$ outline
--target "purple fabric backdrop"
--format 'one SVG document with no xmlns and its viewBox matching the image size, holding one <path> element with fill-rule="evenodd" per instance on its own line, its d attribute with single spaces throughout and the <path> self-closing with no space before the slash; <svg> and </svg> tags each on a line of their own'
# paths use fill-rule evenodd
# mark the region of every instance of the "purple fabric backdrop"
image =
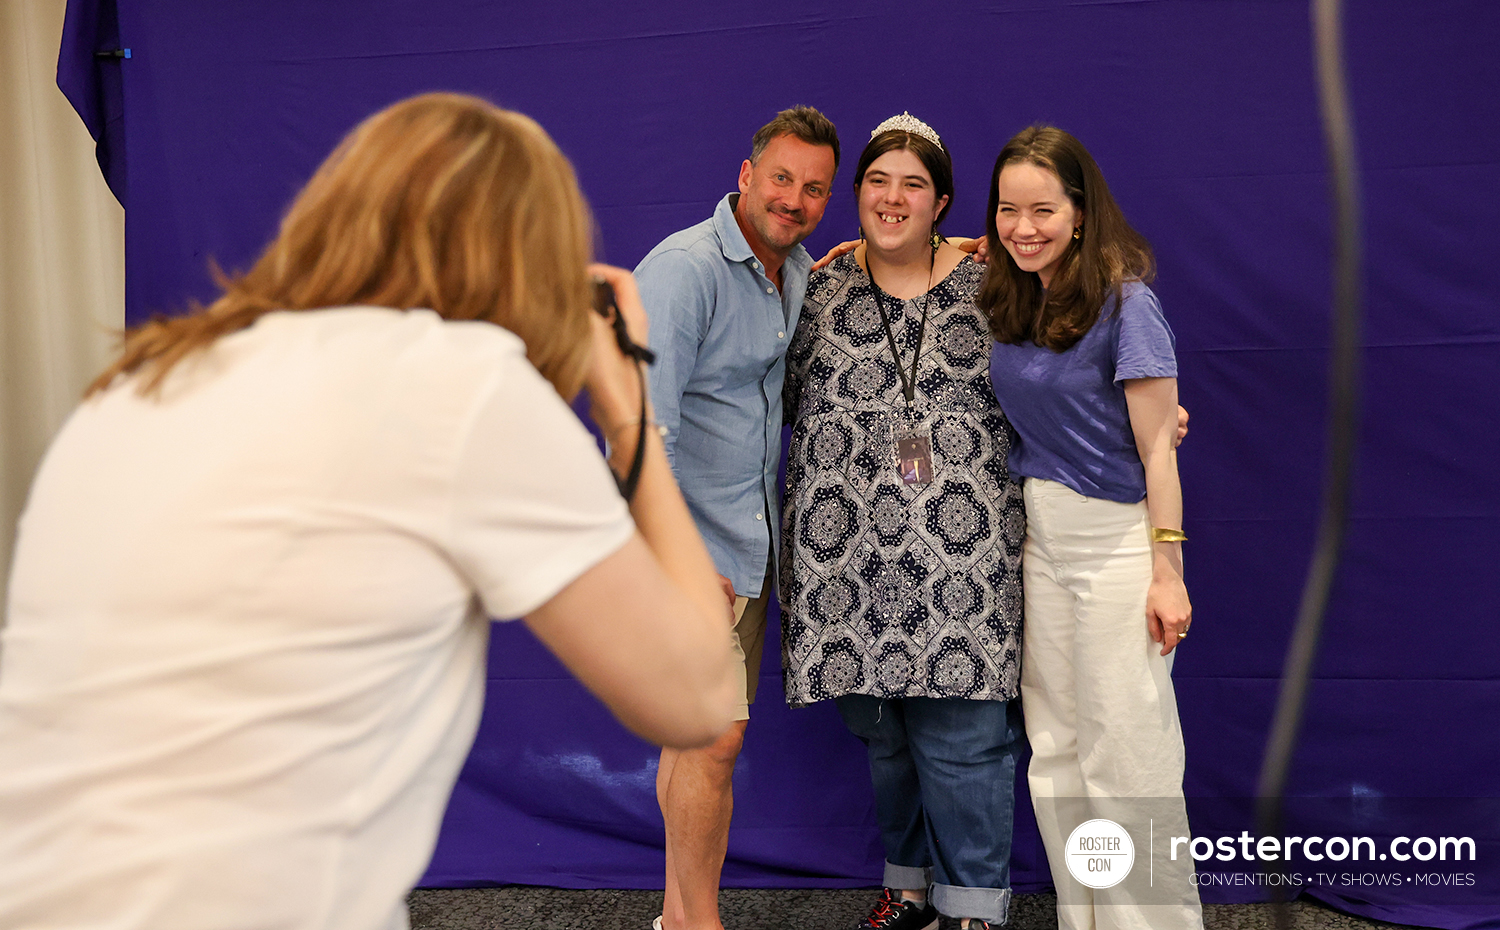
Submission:
<svg viewBox="0 0 1500 930">
<path fill-rule="evenodd" d="M 981 231 L 988 173 L 1002 141 L 1035 119 L 1063 125 L 1090 145 L 1131 219 L 1155 245 L 1162 269 L 1156 289 L 1179 338 L 1182 394 L 1194 427 L 1181 457 L 1197 626 L 1175 672 L 1188 749 L 1187 787 L 1196 835 L 1236 834 L 1245 827 L 1282 659 L 1312 540 L 1320 482 L 1329 287 L 1329 212 L 1306 5 L 1300 0 L 985 1 L 944 8 L 776 0 L 742 7 L 669 1 L 649 10 L 589 0 L 566 9 L 457 0 L 228 0 L 72 0 L 58 78 L 100 143 L 100 161 L 127 209 L 127 315 L 133 321 L 212 295 L 206 262 L 247 266 L 291 196 L 344 131 L 379 106 L 424 89 L 472 91 L 535 116 L 571 156 L 599 219 L 603 259 L 631 266 L 661 237 L 704 218 L 733 181 L 754 129 L 787 104 L 814 103 L 842 127 L 848 165 L 877 121 L 906 108 L 936 126 L 954 154 L 958 196 L 946 229 L 961 235 Z M 1347 52 L 1366 196 L 1366 396 L 1353 520 L 1290 786 L 1293 793 L 1357 802 L 1425 796 L 1500 797 L 1500 663 L 1495 636 L 1498 486 L 1499 269 L 1483 231 L 1500 210 L 1499 7 L 1482 0 L 1350 4 Z M 660 887 L 660 825 L 652 789 L 655 751 L 627 735 L 515 625 L 496 628 L 486 721 L 451 807 L 428 884 L 519 882 L 575 887 Z M 787 711 L 772 659 L 741 762 L 726 884 L 752 887 L 874 884 L 881 861 L 862 753 L 828 706 Z M 1425 898 L 1390 888 L 1310 890 L 1340 907 L 1389 920 L 1448 927 L 1500 927 L 1493 801 L 1456 828 L 1481 838 L 1481 882 Z M 811 248 L 816 253 L 856 230 L 847 167 Z M 1048 872 L 1026 809 L 1018 820 L 1015 885 L 1045 887 Z M 1298 813 L 1297 830 L 1360 834 L 1348 809 Z M 1253 900 L 1256 888 L 1213 887 L 1205 901 Z M 118 37 L 131 59 L 95 60 Z M 1410 835 L 1437 832 L 1414 813 L 1403 822 Z"/>
</svg>

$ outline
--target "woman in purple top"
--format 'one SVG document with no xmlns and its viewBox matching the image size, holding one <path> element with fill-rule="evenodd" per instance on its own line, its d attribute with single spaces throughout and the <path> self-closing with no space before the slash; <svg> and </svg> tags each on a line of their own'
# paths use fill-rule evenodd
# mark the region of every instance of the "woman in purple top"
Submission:
<svg viewBox="0 0 1500 930">
<path fill-rule="evenodd" d="M 1171 859 L 1162 838 L 1188 835 L 1182 799 L 1183 745 L 1169 669 L 1171 652 L 1188 634 L 1192 618 L 1180 560 L 1182 504 L 1173 440 L 1177 427 L 1176 367 L 1172 334 L 1149 287 L 1155 266 L 1149 245 L 1125 220 L 1095 162 L 1077 139 L 1057 128 L 1036 125 L 1016 135 L 1001 151 L 992 176 L 987 230 L 990 259 L 977 304 L 987 313 L 996 342 L 989 363 L 995 393 L 1018 436 L 1008 456 L 1011 475 L 1023 476 L 1028 529 L 1023 559 L 1025 617 L 1021 687 L 1026 730 L 1033 751 L 1028 780 L 1059 898 L 1059 927 L 1202 927 L 1189 856 Z M 1134 840 L 1137 858 L 1152 858 L 1152 874 L 1129 877 L 1129 861 L 1112 859 L 1109 878 L 1072 868 L 1072 851 L 1102 848 L 1124 853 L 1102 830 L 1100 819 L 1113 820 Z"/>
</svg>

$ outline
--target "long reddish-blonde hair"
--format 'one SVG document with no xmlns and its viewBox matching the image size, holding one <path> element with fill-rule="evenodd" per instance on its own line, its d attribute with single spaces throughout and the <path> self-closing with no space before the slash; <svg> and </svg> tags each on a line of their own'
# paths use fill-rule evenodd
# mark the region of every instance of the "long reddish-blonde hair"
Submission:
<svg viewBox="0 0 1500 930">
<path fill-rule="evenodd" d="M 249 271 L 239 276 L 217 275 L 224 295 L 186 316 L 155 319 L 127 333 L 120 357 L 91 384 L 87 395 L 104 389 L 119 375 L 144 369 L 139 390 L 152 394 L 177 362 L 274 310 L 298 311 L 357 304 L 407 309 L 425 307 L 450 320 L 487 320 L 517 333 L 526 345 L 528 358 L 565 398 L 572 398 L 582 385 L 589 349 L 591 219 L 571 166 L 544 130 L 529 118 L 474 97 L 452 94 L 427 94 L 399 102 L 366 119 L 342 141 L 292 203 L 275 238 Z"/>
</svg>

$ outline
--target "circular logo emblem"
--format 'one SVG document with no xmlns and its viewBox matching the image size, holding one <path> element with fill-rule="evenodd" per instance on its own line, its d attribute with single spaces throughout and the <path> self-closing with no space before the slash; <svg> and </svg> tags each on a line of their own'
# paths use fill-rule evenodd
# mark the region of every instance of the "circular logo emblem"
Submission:
<svg viewBox="0 0 1500 930">
<path fill-rule="evenodd" d="M 1069 836 L 1064 850 L 1067 867 L 1072 876 L 1083 885 L 1095 889 L 1109 888 L 1124 880 L 1132 868 L 1135 856 L 1133 843 L 1129 835 L 1119 824 L 1107 819 L 1095 819 L 1080 824 Z"/>
</svg>

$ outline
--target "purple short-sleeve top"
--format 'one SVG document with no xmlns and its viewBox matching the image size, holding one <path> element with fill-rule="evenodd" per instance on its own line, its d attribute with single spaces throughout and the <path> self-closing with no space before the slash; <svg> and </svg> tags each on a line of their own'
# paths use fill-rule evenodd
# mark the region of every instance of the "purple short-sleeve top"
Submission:
<svg viewBox="0 0 1500 930">
<path fill-rule="evenodd" d="M 991 380 L 998 401 L 1019 436 L 1010 449 L 1008 463 L 1011 474 L 1057 481 L 1088 497 L 1135 504 L 1146 496 L 1145 477 L 1128 416 L 1123 381 L 1135 378 L 1176 377 L 1175 338 L 1151 289 L 1139 282 L 1127 282 L 1118 305 L 1112 296 L 1106 304 L 1099 320 L 1080 341 L 1061 353 L 1029 342 L 1020 345 L 994 344 L 990 361 Z"/>
</svg>

